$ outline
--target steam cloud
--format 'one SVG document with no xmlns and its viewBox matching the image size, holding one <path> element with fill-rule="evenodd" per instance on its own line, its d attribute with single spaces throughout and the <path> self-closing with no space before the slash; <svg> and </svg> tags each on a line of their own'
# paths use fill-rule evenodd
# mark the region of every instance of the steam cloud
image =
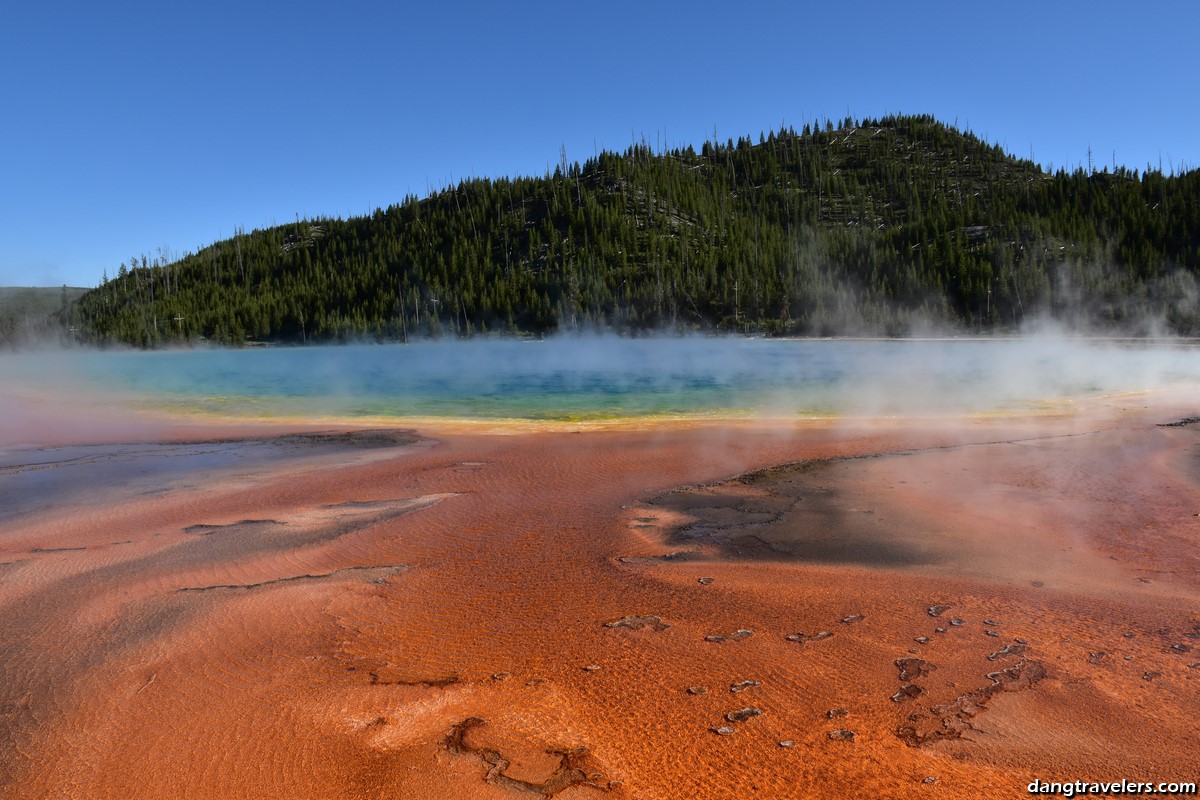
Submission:
<svg viewBox="0 0 1200 800">
<path fill-rule="evenodd" d="M 1023 409 L 1079 397 L 1180 388 L 1200 384 L 1200 349 L 1184 341 L 1121 341 L 1044 334 L 1012 339 L 855 340 L 778 340 L 699 337 L 622 338 L 602 335 L 556 337 L 542 341 L 494 340 L 424 342 L 412 345 L 127 352 L 72 351 L 4 356 L 5 406 L 10 410 L 48 400 L 89 400 L 109 409 L 148 407 L 160 410 L 255 416 L 447 416 L 581 419 L 623 415 L 729 413 L 783 417 L 948 414 Z"/>
</svg>

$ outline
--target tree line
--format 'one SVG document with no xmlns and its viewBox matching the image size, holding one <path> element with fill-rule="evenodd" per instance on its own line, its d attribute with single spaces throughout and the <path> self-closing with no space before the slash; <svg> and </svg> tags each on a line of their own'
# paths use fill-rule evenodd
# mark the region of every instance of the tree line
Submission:
<svg viewBox="0 0 1200 800">
<path fill-rule="evenodd" d="M 0 287 L 0 347 L 13 348 L 51 344 L 65 344 L 77 340 L 80 333 L 76 325 L 75 313 L 78 301 L 88 290 L 64 285 L 60 288 L 46 287 Z"/>
<path fill-rule="evenodd" d="M 1096 332 L 1200 334 L 1196 281 L 1200 263 L 1200 172 L 1082 168 L 1051 172 L 928 116 L 893 116 L 786 128 L 749 138 L 657 151 L 642 141 L 620 153 L 603 152 L 579 165 L 564 158 L 545 176 L 463 180 L 420 199 L 413 196 L 362 217 L 307 219 L 235 236 L 182 256 L 134 257 L 72 306 L 71 319 L 80 340 L 148 346 L 203 340 L 233 345 L 258 340 L 295 342 L 511 334 L 600 329 L 634 333 L 665 329 L 796 335 L 874 334 L 905 335 L 926 330 L 1011 331 L 1040 316 Z"/>
</svg>

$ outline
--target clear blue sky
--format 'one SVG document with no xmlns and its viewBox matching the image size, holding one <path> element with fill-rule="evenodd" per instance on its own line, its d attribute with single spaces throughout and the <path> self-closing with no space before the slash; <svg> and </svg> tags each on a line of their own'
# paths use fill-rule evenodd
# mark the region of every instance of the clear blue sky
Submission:
<svg viewBox="0 0 1200 800">
<path fill-rule="evenodd" d="M 48 0 L 11 4 L 0 28 L 0 285 L 95 285 L 133 255 L 195 250 L 244 226 L 247 230 L 308 216 L 361 214 L 464 177 L 544 173 L 565 145 L 569 160 L 584 160 L 597 148 L 622 150 L 634 139 L 698 146 L 715 131 L 722 140 L 827 117 L 929 113 L 1055 168 L 1086 163 L 1089 145 L 1097 164 L 1156 165 L 1200 167 L 1200 60 L 1196 55 L 1200 11 L 1192 0 L 1118 2 L 898 3 L 528 2 L 413 3 L 313 2 L 67 3 Z"/>
</svg>

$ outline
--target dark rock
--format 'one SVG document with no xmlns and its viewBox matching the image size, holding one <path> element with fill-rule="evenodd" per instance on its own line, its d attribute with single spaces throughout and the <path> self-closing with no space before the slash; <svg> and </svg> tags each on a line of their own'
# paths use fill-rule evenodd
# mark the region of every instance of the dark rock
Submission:
<svg viewBox="0 0 1200 800">
<path fill-rule="evenodd" d="M 633 630 L 639 630 L 643 628 L 649 628 L 655 631 L 660 631 L 670 627 L 669 623 L 664 622 L 659 616 L 653 615 L 628 615 L 620 619 L 604 623 L 605 627 L 612 628 L 627 628 Z"/>
<path fill-rule="evenodd" d="M 919 658 L 911 657 L 897 659 L 894 663 L 899 671 L 899 679 L 906 683 L 916 678 L 925 676 L 931 671 L 937 668 L 936 666 Z"/>
<path fill-rule="evenodd" d="M 753 680 L 744 680 L 731 685 L 730 692 L 737 693 L 749 688 L 760 686 L 760 682 Z"/>
<path fill-rule="evenodd" d="M 827 733 L 827 738 L 834 741 L 853 741 L 855 737 L 855 732 L 843 729 L 837 729 Z"/>
<path fill-rule="evenodd" d="M 763 714 L 763 710 L 753 707 L 746 707 L 739 710 L 730 712 L 725 715 L 725 719 L 730 722 L 739 723 Z"/>
<path fill-rule="evenodd" d="M 709 585 L 714 582 L 714 577 L 698 577 L 698 583 L 702 585 Z"/>
<path fill-rule="evenodd" d="M 825 717 L 828 719 L 833 719 L 846 716 L 848 715 L 848 710 L 841 708 L 834 708 L 836 709 L 831 709 L 825 712 Z"/>
<path fill-rule="evenodd" d="M 865 619 L 865 615 L 861 614 L 853 614 L 842 618 L 840 621 L 845 624 L 849 624 L 860 621 Z"/>
<path fill-rule="evenodd" d="M 953 606 L 940 604 L 931 606 L 927 610 L 928 615 L 932 617 L 938 617 L 943 613 L 951 608 Z"/>
<path fill-rule="evenodd" d="M 987 689 L 992 692 L 999 691 L 1014 691 L 1024 689 L 1034 685 L 1046 677 L 1046 671 L 1041 662 L 1025 660 L 1012 667 L 1000 671 L 987 674 L 987 679 L 994 681 L 994 686 Z"/>
<path fill-rule="evenodd" d="M 899 691 L 892 695 L 890 699 L 894 702 L 904 702 L 917 697 L 923 692 L 922 688 L 914 684 L 906 684 L 900 687 Z"/>
<path fill-rule="evenodd" d="M 1157 427 L 1183 427 L 1193 425 L 1200 421 L 1200 417 L 1184 417 L 1177 421 L 1166 423 L 1158 423 Z"/>
<path fill-rule="evenodd" d="M 698 695 L 706 694 L 708 692 L 708 688 L 704 686 L 691 686 L 686 690 L 688 694 L 693 696 Z"/>
<path fill-rule="evenodd" d="M 985 711 L 990 700 L 999 693 L 1029 689 L 1046 677 L 1045 667 L 1039 662 L 1026 660 L 1006 669 L 988 674 L 991 684 L 960 696 L 950 704 L 931 708 L 930 712 L 936 724 L 922 732 L 913 726 L 902 726 L 896 730 L 896 735 L 911 748 L 947 739 L 958 739 L 967 731 L 973 730 L 972 719 Z M 909 717 L 910 722 L 921 723 L 926 715 L 914 714 Z M 899 693 L 891 699 L 898 701 L 902 699 Z"/>
<path fill-rule="evenodd" d="M 1007 645 L 1002 649 L 992 653 L 987 656 L 989 661 L 994 661 L 1000 658 L 1012 655 L 1019 655 L 1024 653 L 1027 648 L 1026 644 L 1022 642 L 1014 642 Z"/>
</svg>

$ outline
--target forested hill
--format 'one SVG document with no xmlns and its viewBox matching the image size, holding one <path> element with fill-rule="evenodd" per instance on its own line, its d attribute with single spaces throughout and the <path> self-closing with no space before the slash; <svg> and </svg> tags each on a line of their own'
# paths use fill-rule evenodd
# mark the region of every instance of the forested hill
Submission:
<svg viewBox="0 0 1200 800">
<path fill-rule="evenodd" d="M 179 259 L 139 259 L 80 299 L 73 321 L 87 340 L 153 345 L 176 341 L 321 340 L 546 332 L 594 328 L 623 330 L 678 329 L 821 335 L 867 333 L 898 335 L 924 330 L 1005 331 L 1044 315 L 1081 328 L 1143 332 L 1147 319 L 1174 333 L 1200 333 L 1196 286 L 1200 262 L 1200 170 L 1175 174 L 1087 168 L 1051 173 L 928 116 L 902 116 L 823 125 L 662 152 L 639 143 L 622 154 L 603 153 L 581 165 L 561 159 L 552 176 L 466 180 L 421 200 L 413 197 L 363 218 L 307 220 L 237 235 Z"/>
<path fill-rule="evenodd" d="M 71 311 L 73 304 L 88 290 L 64 285 L 60 287 L 0 287 L 0 347 L 18 347 L 37 344 L 60 343 L 73 340 L 78 332 L 70 326 Z"/>
</svg>

